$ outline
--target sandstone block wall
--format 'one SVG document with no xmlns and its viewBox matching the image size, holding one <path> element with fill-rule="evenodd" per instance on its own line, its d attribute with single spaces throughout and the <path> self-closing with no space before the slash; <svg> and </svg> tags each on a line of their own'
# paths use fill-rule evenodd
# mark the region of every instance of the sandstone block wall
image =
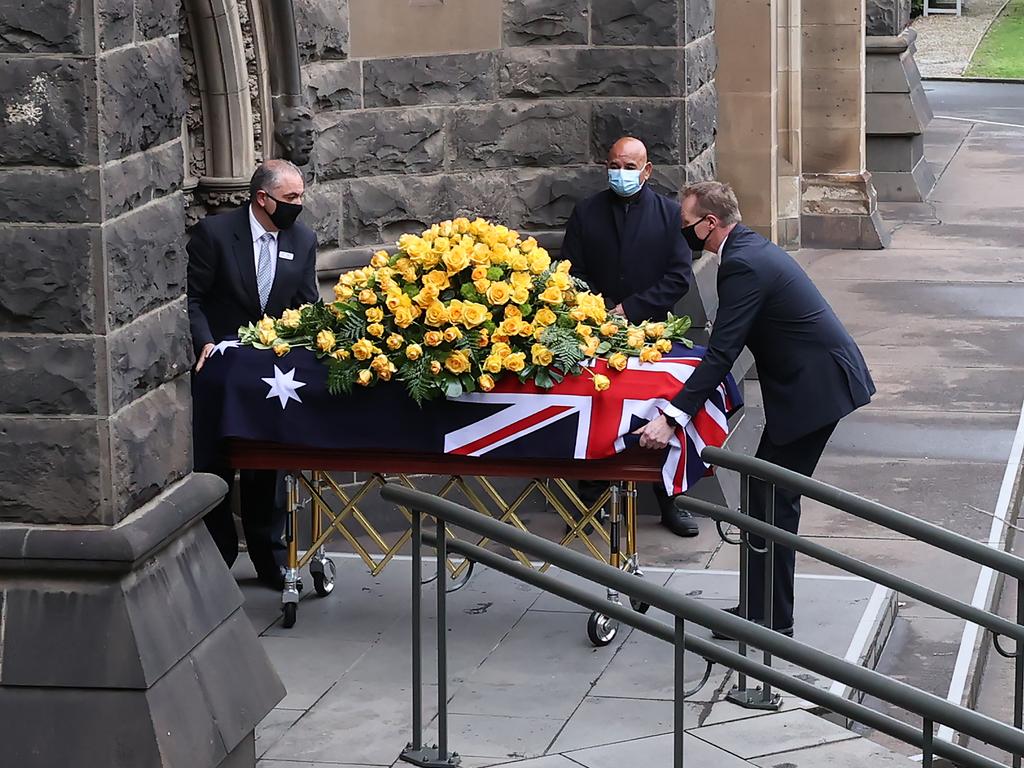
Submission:
<svg viewBox="0 0 1024 768">
<path fill-rule="evenodd" d="M 364 0 L 295 0 L 304 80 L 318 135 L 308 171 L 307 219 L 319 233 L 323 274 L 365 260 L 368 252 L 436 219 L 460 215 L 483 215 L 541 235 L 555 246 L 576 200 L 602 188 L 606 180 L 601 163 L 612 140 L 627 132 L 644 138 L 657 169 L 654 185 L 673 194 L 687 180 L 705 178 L 713 173 L 717 111 L 713 0 L 482 0 L 427 3 L 408 0 L 377 0 L 372 17 Z M 418 34 L 395 28 L 395 24 L 414 26 Z M 393 55 L 398 45 L 410 55 Z"/>
</svg>

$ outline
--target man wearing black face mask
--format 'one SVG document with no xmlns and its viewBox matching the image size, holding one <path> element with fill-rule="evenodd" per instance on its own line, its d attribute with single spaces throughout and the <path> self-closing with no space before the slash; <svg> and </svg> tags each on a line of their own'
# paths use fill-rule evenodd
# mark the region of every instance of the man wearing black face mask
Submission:
<svg viewBox="0 0 1024 768">
<path fill-rule="evenodd" d="M 755 456 L 810 477 L 840 419 L 869 402 L 876 389 L 859 348 L 805 272 L 786 252 L 741 223 L 736 197 L 728 185 L 711 181 L 691 185 L 682 192 L 682 233 L 691 249 L 718 253 L 721 260 L 717 278 L 719 307 L 705 356 L 663 414 L 639 430 L 641 447 L 663 449 L 677 426 L 685 426 L 729 373 L 744 345 L 752 352 L 763 397 L 765 427 Z M 772 628 L 792 636 L 795 552 L 776 546 Z M 765 623 L 764 555 L 751 550 L 748 573 L 749 619 Z M 800 518 L 800 495 L 778 487 L 774 493 L 775 525 L 796 534 Z M 750 479 L 749 514 L 765 519 L 767 495 L 765 483 Z M 752 536 L 752 546 L 761 549 L 764 542 Z"/>
<path fill-rule="evenodd" d="M 257 168 L 250 182 L 250 204 L 231 212 L 202 219 L 193 229 L 188 246 L 188 310 L 198 375 L 220 340 L 237 336 L 239 327 L 267 316 L 280 317 L 285 310 L 318 300 L 316 277 L 316 237 L 312 230 L 296 220 L 302 209 L 304 182 L 300 171 L 287 160 L 268 160 Z M 281 478 L 273 471 L 243 471 L 240 478 L 241 510 L 248 551 L 260 581 L 273 589 L 282 589 L 286 551 L 282 542 L 285 518 Z M 237 537 L 231 512 L 231 491 L 204 520 L 226 563 L 230 566 L 237 557 Z M 197 450 L 197 470 L 220 474 L 232 488 L 234 471 L 221 465 L 201 466 L 198 458 L 207 452 Z"/>
</svg>

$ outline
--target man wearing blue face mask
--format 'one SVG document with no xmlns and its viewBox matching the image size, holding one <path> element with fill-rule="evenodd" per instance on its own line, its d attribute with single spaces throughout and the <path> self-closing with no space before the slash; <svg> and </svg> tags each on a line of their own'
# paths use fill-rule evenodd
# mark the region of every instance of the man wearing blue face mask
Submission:
<svg viewBox="0 0 1024 768">
<path fill-rule="evenodd" d="M 587 282 L 594 292 L 602 294 L 608 309 L 624 316 L 632 323 L 664 319 L 688 290 L 691 278 L 692 254 L 679 228 L 681 210 L 678 201 L 655 192 L 647 183 L 653 171 L 644 142 L 632 137 L 623 137 L 614 143 L 607 157 L 608 189 L 578 202 L 567 224 L 560 257 L 571 261 L 573 275 Z M 655 485 L 663 525 L 678 536 L 696 536 L 699 531 L 696 521 L 686 512 L 674 508 L 660 485 Z M 579 492 L 582 500 L 592 504 L 608 484 L 599 481 L 580 481 Z"/>
</svg>

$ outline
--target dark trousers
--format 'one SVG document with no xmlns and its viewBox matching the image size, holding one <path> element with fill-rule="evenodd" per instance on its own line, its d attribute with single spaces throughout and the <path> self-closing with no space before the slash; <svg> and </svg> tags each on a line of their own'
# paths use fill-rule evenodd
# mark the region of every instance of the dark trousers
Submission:
<svg viewBox="0 0 1024 768">
<path fill-rule="evenodd" d="M 785 445 L 774 444 L 764 432 L 756 453 L 756 457 L 807 476 L 813 473 L 825 447 L 837 425 L 833 423 Z M 775 549 L 773 620 L 774 628 L 787 628 L 793 626 L 795 551 L 777 545 Z M 765 567 L 766 555 L 750 551 L 748 563 L 748 617 L 753 620 L 763 620 L 765 601 Z M 801 513 L 800 494 L 776 486 L 774 496 L 774 518 L 776 526 L 794 534 L 798 531 Z M 748 513 L 757 519 L 766 520 L 767 483 L 750 477 L 749 490 Z M 766 543 L 761 539 L 751 535 L 750 540 L 754 548 L 763 549 Z"/>
<path fill-rule="evenodd" d="M 578 480 L 577 485 L 577 495 L 588 507 L 593 505 L 609 485 L 609 481 L 597 480 Z M 673 512 L 672 498 L 668 496 L 662 483 L 652 483 L 652 489 L 662 515 Z"/>
<path fill-rule="evenodd" d="M 275 576 L 286 563 L 287 549 L 283 541 L 287 512 L 285 503 L 284 474 L 273 470 L 241 470 L 239 480 L 241 520 L 249 555 L 259 576 Z M 228 568 L 232 566 L 238 555 L 238 539 L 232 512 L 232 499 L 234 491 L 234 469 L 221 468 L 213 471 L 226 481 L 229 489 L 227 496 L 205 516 L 205 523 Z"/>
</svg>

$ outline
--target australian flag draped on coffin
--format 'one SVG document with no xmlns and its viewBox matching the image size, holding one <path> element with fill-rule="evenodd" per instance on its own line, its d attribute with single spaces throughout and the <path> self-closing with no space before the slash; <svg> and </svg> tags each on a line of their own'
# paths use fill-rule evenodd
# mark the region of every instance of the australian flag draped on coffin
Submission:
<svg viewBox="0 0 1024 768">
<path fill-rule="evenodd" d="M 677 345 L 658 363 L 643 363 L 632 357 L 625 371 L 614 371 L 603 358 L 595 361 L 590 371 L 611 378 L 611 388 L 597 393 L 589 373 L 568 378 L 547 391 L 506 376 L 491 392 L 466 394 L 454 400 L 433 400 L 420 407 L 408 397 L 401 382 L 394 381 L 342 395 L 331 395 L 326 389 L 327 369 L 309 350 L 295 349 L 279 359 L 270 351 L 252 349 L 229 340 L 220 343 L 193 383 L 197 471 L 212 466 L 218 458 L 208 450 L 229 437 L 320 449 L 386 451 L 537 460 L 607 458 L 638 442 L 631 433 L 652 418 L 678 392 L 701 359 L 703 351 Z M 662 477 L 669 493 L 683 493 L 710 470 L 699 457 L 704 445 L 722 446 L 728 432 L 727 418 L 743 404 L 739 391 L 731 377 L 710 398 L 685 431 L 679 429 L 665 453 Z"/>
</svg>

